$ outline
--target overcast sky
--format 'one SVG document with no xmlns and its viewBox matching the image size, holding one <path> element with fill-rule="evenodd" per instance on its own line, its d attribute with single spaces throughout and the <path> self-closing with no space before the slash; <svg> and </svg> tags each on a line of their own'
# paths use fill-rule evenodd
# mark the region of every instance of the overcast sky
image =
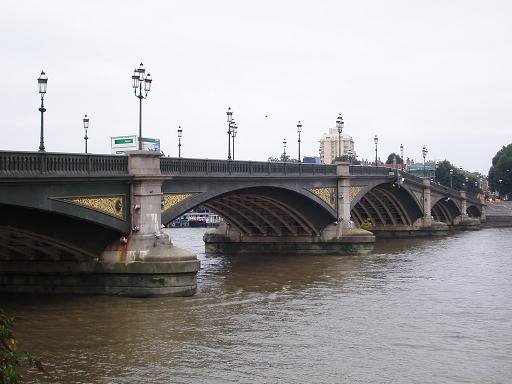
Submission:
<svg viewBox="0 0 512 384">
<path fill-rule="evenodd" d="M 160 138 L 164 154 L 177 156 L 177 127 L 183 126 L 182 154 L 186 157 L 227 158 L 226 108 L 231 107 L 239 127 L 236 142 L 236 159 L 265 160 L 270 156 L 280 156 L 284 137 L 288 142 L 287 152 L 297 157 L 296 120 L 303 121 L 302 155 L 317 155 L 321 134 L 334 126 L 338 112 L 343 114 L 346 132 L 353 136 L 359 158 L 374 158 L 373 135 L 379 136 L 379 154 L 383 159 L 403 143 L 406 156 L 420 161 L 422 145 L 428 146 L 428 159 L 447 160 L 466 169 L 487 172 L 493 155 L 505 144 L 511 143 L 512 61 L 512 1 L 410 1 L 145 1 L 0 1 L 0 45 L 4 78 L 0 95 L 2 125 L 0 150 L 38 150 L 40 121 L 37 78 L 43 68 L 48 76 L 48 92 L 45 98 L 45 143 L 47 151 L 82 152 L 84 147 L 82 117 L 86 113 L 90 116 L 89 150 L 96 153 L 110 153 L 110 136 L 138 134 L 138 101 L 131 89 L 132 70 L 142 61 L 154 79 L 148 99 L 143 101 L 143 136 Z"/>
</svg>

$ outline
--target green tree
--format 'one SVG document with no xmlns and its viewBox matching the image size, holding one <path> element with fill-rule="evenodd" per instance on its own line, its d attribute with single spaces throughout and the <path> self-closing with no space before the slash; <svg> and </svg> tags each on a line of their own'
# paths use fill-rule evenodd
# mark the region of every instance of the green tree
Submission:
<svg viewBox="0 0 512 384">
<path fill-rule="evenodd" d="M 492 160 L 492 165 L 490 168 L 488 176 L 489 183 L 492 189 L 498 192 L 502 196 L 506 195 L 512 192 L 512 144 L 509 144 L 498 151 Z"/>
<path fill-rule="evenodd" d="M 280 157 L 278 158 L 270 156 L 267 161 L 272 162 L 298 162 L 298 160 L 293 158 L 292 158 L 287 154 L 282 153 Z"/>
<path fill-rule="evenodd" d="M 24 368 L 31 367 L 35 367 L 40 371 L 46 373 L 39 359 L 36 358 L 26 352 L 22 352 L 18 351 L 16 338 L 14 336 L 12 329 L 15 321 L 15 317 L 8 317 L 0 308 L 0 383 L 11 384 L 17 384 L 21 382 L 22 377 L 20 371 Z"/>
<path fill-rule="evenodd" d="M 396 156 L 396 163 L 399 164 L 403 164 L 403 159 L 397 154 L 393 152 L 394 153 L 389 154 L 388 158 L 387 159 L 386 164 L 392 164 L 393 162 L 393 160 Z"/>
<path fill-rule="evenodd" d="M 464 190 L 471 194 L 481 193 L 480 185 L 476 174 L 466 172 L 452 165 L 448 160 L 444 160 L 437 165 L 435 176 L 436 182 L 446 186 L 458 190 Z M 449 173 L 451 169 L 453 173 Z"/>
</svg>

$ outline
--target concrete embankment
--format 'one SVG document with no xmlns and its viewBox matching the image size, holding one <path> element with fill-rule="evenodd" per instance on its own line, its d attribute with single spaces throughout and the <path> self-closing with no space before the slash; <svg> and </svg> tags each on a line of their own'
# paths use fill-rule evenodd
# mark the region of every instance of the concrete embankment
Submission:
<svg viewBox="0 0 512 384">
<path fill-rule="evenodd" d="M 512 227 L 512 202 L 508 201 L 504 201 L 502 202 L 492 202 L 487 203 L 486 208 L 486 221 L 481 225 L 484 227 Z"/>
</svg>

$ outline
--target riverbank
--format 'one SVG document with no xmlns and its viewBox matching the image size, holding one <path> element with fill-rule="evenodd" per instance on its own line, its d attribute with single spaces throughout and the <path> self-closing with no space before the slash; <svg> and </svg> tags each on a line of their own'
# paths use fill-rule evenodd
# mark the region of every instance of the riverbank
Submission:
<svg viewBox="0 0 512 384">
<path fill-rule="evenodd" d="M 495 227 L 512 227 L 512 202 L 508 201 L 502 201 L 500 202 L 488 202 L 486 206 L 486 222 L 482 223 L 482 227 L 490 228 Z"/>
</svg>

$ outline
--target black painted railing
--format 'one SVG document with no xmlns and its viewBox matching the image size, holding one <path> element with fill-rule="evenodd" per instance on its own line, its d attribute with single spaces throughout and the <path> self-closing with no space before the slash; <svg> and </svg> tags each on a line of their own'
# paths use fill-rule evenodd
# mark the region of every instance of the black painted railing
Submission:
<svg viewBox="0 0 512 384">
<path fill-rule="evenodd" d="M 384 167 L 367 166 L 357 165 L 351 165 L 350 168 L 350 173 L 351 175 L 362 176 L 388 176 L 394 172 L 394 170 L 390 168 Z"/>
<path fill-rule="evenodd" d="M 107 155 L 85 154 L 50 153 L 46 152 L 41 153 L 37 152 L 20 152 L 0 151 L 0 176 L 4 177 L 13 176 L 50 176 L 111 175 L 128 175 L 128 160 L 127 156 Z"/>
<path fill-rule="evenodd" d="M 160 164 L 162 174 L 166 175 L 201 176 L 267 176 L 302 175 L 306 176 L 317 175 L 336 175 L 336 167 L 333 165 L 280 162 L 231 161 L 227 160 L 196 159 L 174 158 L 168 158 L 162 157 Z"/>
</svg>

